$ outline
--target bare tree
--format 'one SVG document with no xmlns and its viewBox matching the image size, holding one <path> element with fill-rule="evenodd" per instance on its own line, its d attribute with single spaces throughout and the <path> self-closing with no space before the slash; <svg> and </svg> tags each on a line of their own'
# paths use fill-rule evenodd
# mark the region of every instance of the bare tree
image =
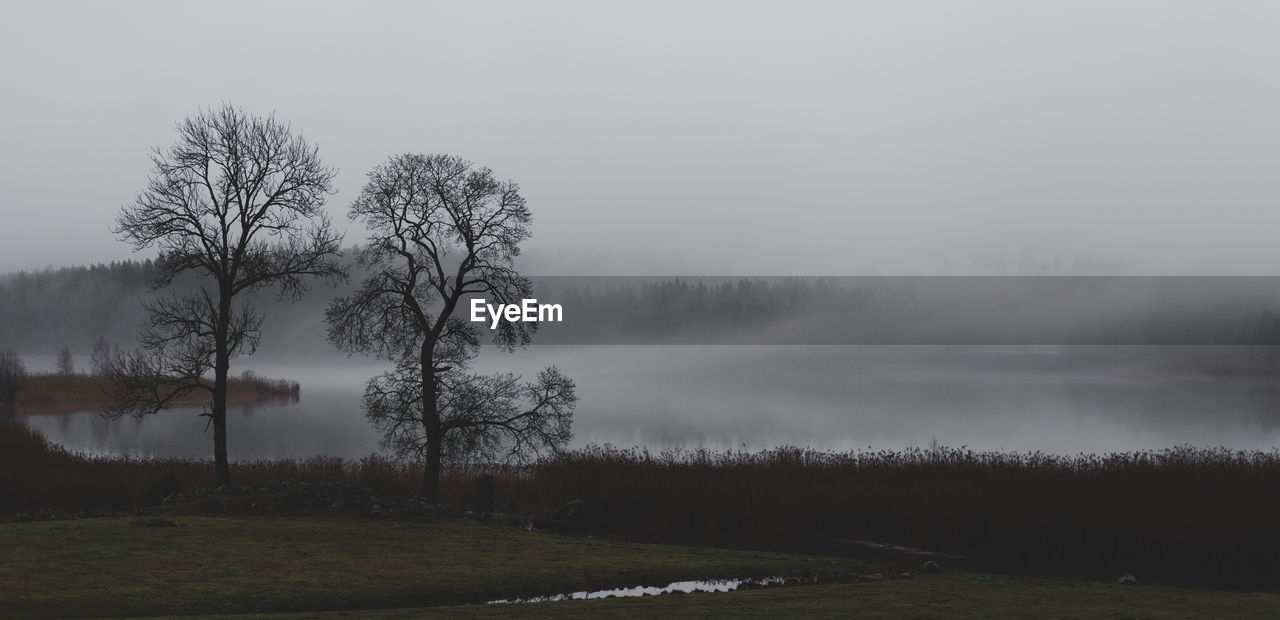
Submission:
<svg viewBox="0 0 1280 620">
<path fill-rule="evenodd" d="M 514 374 L 483 376 L 467 372 L 479 349 L 479 329 L 455 314 L 464 299 L 476 294 L 501 303 L 515 303 L 531 294 L 532 284 L 513 269 L 513 258 L 519 254 L 519 243 L 529 236 L 530 213 L 514 182 L 499 182 L 491 171 L 451 155 L 397 155 L 370 172 L 368 182 L 350 209 L 350 217 L 372 230 L 368 245 L 357 253 L 360 265 L 371 273 L 354 294 L 333 300 L 326 312 L 330 341 L 348 353 L 373 354 L 396 363 L 395 369 L 369 380 L 364 397 L 364 409 L 371 422 L 384 433 L 384 444 L 403 457 L 422 460 L 424 468 L 422 495 L 435 502 L 442 463 L 473 460 L 524 459 L 562 447 L 570 437 L 571 416 L 577 399 L 573 382 L 553 367 L 543 370 L 535 381 L 522 383 Z M 529 344 L 537 323 L 502 322 L 493 332 L 494 344 L 506 351 Z"/>
<path fill-rule="evenodd" d="M 114 358 L 108 373 L 115 381 L 115 397 L 105 414 L 116 417 L 130 413 L 140 418 L 166 408 L 171 401 L 199 389 L 211 393 L 210 417 L 213 431 L 217 484 L 230 484 L 226 439 L 227 378 L 231 359 L 255 352 L 263 318 L 244 298 L 246 293 L 273 287 L 283 296 L 299 299 L 314 276 L 336 282 L 347 277 L 338 260 L 341 240 L 322 209 L 336 172 L 322 165 L 317 150 L 272 116 L 257 117 L 225 104 L 179 123 L 177 141 L 167 150 L 156 149 L 151 156 L 155 171 L 133 205 L 123 208 L 112 231 L 139 250 L 154 247 L 160 252 L 153 274 L 152 289 L 165 288 L 183 274 L 198 281 L 196 292 L 163 296 L 147 303 L 150 318 L 139 338 L 143 350 Z"/>
<path fill-rule="evenodd" d="M 59 352 L 57 359 L 57 370 L 58 374 L 65 377 L 74 375 L 75 374 L 72 356 L 69 348 L 63 347 Z"/>
<path fill-rule="evenodd" d="M 0 405 L 4 406 L 6 413 L 6 419 L 11 420 L 15 417 L 15 402 L 17 393 L 25 387 L 27 374 L 25 365 L 15 351 L 11 349 L 0 350 Z"/>
</svg>

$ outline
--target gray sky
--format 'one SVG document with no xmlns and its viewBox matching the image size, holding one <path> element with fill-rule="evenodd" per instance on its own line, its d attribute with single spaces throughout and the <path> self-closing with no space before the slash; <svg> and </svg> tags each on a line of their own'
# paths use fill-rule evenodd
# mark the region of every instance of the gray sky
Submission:
<svg viewBox="0 0 1280 620">
<path fill-rule="evenodd" d="M 445 152 L 472 159 L 521 184 L 536 220 L 526 251 L 555 273 L 739 274 L 1002 273 L 1053 263 L 1075 273 L 1280 273 L 1280 70 L 1280 2 L 1031 2 L 886 2 L 467 2 L 353 3 L 5 2 L 0 11 L 0 188 L 0 271 L 121 259 L 131 252 L 107 232 L 111 219 L 147 181 L 149 148 L 171 142 L 176 121 L 224 100 L 256 113 L 275 112 L 320 147 L 325 162 L 342 169 L 329 210 L 340 223 L 370 168 L 394 152 Z"/>
</svg>

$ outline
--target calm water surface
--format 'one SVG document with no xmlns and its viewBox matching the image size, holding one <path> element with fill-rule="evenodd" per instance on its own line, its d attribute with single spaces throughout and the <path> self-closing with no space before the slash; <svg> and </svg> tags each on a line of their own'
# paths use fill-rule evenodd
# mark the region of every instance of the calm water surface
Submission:
<svg viewBox="0 0 1280 620">
<path fill-rule="evenodd" d="M 1188 348 L 1076 347 L 632 346 L 536 347 L 510 355 L 486 349 L 478 370 L 532 373 L 553 363 L 577 381 L 580 401 L 574 424 L 574 447 L 597 443 L 665 449 L 678 447 L 751 448 L 796 445 L 835 450 L 898 448 L 938 444 L 982 450 L 1042 451 L 1060 453 L 1128 451 L 1186 444 L 1267 450 L 1280 443 L 1280 380 L 1251 373 L 1227 374 L 1221 370 L 1226 363 L 1245 359 L 1239 351 Z M 250 367 L 263 376 L 296 380 L 303 386 L 299 403 L 235 408 L 229 413 L 229 449 L 233 460 L 331 455 L 354 458 L 379 451 L 377 435 L 365 421 L 358 405 L 364 382 L 386 365 L 361 358 L 256 358 L 238 359 L 233 374 Z M 55 442 L 84 453 L 208 457 L 213 437 L 198 409 L 175 409 L 143 420 L 106 421 L 93 412 L 26 418 Z"/>
</svg>

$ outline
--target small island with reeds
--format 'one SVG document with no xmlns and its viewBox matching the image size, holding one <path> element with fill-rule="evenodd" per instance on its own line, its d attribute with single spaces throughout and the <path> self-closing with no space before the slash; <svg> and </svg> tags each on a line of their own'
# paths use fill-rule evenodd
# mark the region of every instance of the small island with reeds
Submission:
<svg viewBox="0 0 1280 620">
<path fill-rule="evenodd" d="M 17 392 L 14 404 L 14 414 L 27 415 L 50 414 L 64 414 L 88 411 L 95 412 L 102 411 L 109 403 L 113 387 L 111 378 L 95 375 L 46 373 L 29 375 L 25 379 L 25 386 Z M 265 378 L 250 372 L 228 379 L 227 397 L 229 406 L 238 406 L 269 403 L 297 402 L 301 396 L 298 382 Z M 171 407 L 206 407 L 212 399 L 207 392 L 194 392 L 169 402 Z"/>
</svg>

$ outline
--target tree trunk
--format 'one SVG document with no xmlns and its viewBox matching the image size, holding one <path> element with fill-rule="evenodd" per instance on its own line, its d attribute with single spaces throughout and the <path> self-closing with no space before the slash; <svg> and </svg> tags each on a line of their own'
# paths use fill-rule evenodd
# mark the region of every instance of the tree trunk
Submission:
<svg viewBox="0 0 1280 620">
<path fill-rule="evenodd" d="M 441 444 L 440 437 L 436 436 L 428 438 L 421 495 L 433 504 L 437 503 L 438 482 L 441 468 L 440 448 Z"/>
<path fill-rule="evenodd" d="M 443 441 L 438 408 L 438 396 L 436 388 L 435 370 L 428 353 L 435 348 L 424 345 L 422 364 L 423 396 L 423 424 L 426 441 L 425 461 L 421 493 L 431 504 L 437 503 L 438 480 L 441 468 L 441 449 Z"/>
<path fill-rule="evenodd" d="M 212 422 L 214 433 L 214 447 L 216 482 L 217 486 L 231 486 L 227 448 L 226 421 L 227 379 L 229 364 L 224 353 L 219 352 L 215 370 L 215 379 L 212 410 Z"/>
<path fill-rule="evenodd" d="M 230 293 L 222 289 L 215 333 L 215 359 L 214 370 L 215 374 L 211 413 L 214 432 L 214 449 L 216 486 L 231 486 L 227 448 L 226 425 L 227 394 L 229 365 L 229 333 L 231 310 Z"/>
</svg>

